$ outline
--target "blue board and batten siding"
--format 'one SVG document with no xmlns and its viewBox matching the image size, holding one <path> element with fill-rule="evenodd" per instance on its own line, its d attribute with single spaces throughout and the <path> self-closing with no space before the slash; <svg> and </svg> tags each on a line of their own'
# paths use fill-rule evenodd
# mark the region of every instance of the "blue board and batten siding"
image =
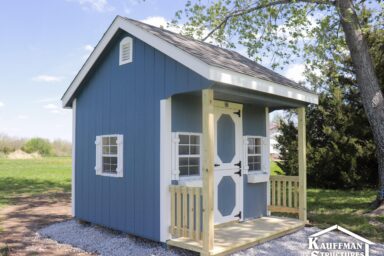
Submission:
<svg viewBox="0 0 384 256">
<path fill-rule="evenodd" d="M 211 82 L 197 74 L 150 46 L 132 36 L 133 40 L 133 62 L 119 67 L 119 41 L 129 34 L 122 32 L 117 34 L 83 83 L 80 90 L 75 96 L 77 100 L 76 123 L 76 142 L 75 183 L 76 189 L 75 214 L 77 218 L 154 240 L 160 240 L 160 176 L 160 109 L 160 100 L 176 93 L 200 90 L 210 86 Z M 105 134 L 124 134 L 124 177 L 120 178 L 100 176 L 95 175 L 95 162 L 96 151 L 95 142 L 96 136 Z"/>
<path fill-rule="evenodd" d="M 243 178 L 244 186 L 244 206 L 244 218 L 253 218 L 257 217 L 266 216 L 267 212 L 267 183 L 247 183 L 248 175 L 244 175 L 244 180 Z M 266 127 L 266 116 L 265 107 L 260 107 L 254 106 L 247 104 L 243 104 L 243 136 L 261 136 L 265 137 L 267 134 Z"/>
<path fill-rule="evenodd" d="M 176 95 L 172 97 L 172 132 L 189 132 L 202 133 L 202 110 L 201 95 Z M 267 215 L 267 183 L 247 183 L 247 175 L 244 175 L 243 184 L 244 191 L 243 195 L 244 199 L 244 218 L 253 218 Z M 249 104 L 243 104 L 243 136 L 266 136 L 266 117 L 265 108 Z"/>
</svg>

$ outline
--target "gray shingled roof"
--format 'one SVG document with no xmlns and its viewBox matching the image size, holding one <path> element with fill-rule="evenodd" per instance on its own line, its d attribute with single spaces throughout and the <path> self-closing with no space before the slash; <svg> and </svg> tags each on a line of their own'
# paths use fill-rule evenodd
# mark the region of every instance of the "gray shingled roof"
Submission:
<svg viewBox="0 0 384 256">
<path fill-rule="evenodd" d="M 129 18 L 124 18 L 135 25 L 156 36 L 199 59 L 209 65 L 221 68 L 265 80 L 277 83 L 282 85 L 287 86 L 307 92 L 314 93 L 313 91 L 279 74 L 249 59 L 234 51 L 226 49 L 207 43 L 200 41 L 160 28 L 149 25 Z"/>
</svg>

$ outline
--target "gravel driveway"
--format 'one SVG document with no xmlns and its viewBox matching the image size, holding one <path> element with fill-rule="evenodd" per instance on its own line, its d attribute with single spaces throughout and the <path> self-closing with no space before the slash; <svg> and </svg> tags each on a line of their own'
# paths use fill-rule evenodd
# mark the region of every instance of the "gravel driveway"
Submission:
<svg viewBox="0 0 384 256">
<path fill-rule="evenodd" d="M 135 255 L 139 256 L 156 255 L 169 255 L 173 256 L 186 255 L 197 255 L 196 253 L 174 248 L 168 249 L 160 244 L 143 239 L 116 232 L 103 228 L 97 226 L 80 224 L 73 220 L 57 223 L 49 226 L 38 231 L 39 236 L 52 239 L 60 243 L 68 244 L 88 252 L 96 253 L 102 255 L 114 256 Z M 308 236 L 320 231 L 320 229 L 314 228 L 305 228 L 297 232 L 256 246 L 239 252 L 232 255 L 241 256 L 261 255 L 270 256 L 276 255 L 281 256 L 311 255 L 311 251 L 308 248 Z M 336 238 L 335 242 L 350 242 L 355 240 L 337 231 L 334 231 L 321 236 L 321 241 L 331 241 Z M 380 256 L 384 255 L 384 244 L 376 244 L 370 247 L 370 255 Z"/>
</svg>

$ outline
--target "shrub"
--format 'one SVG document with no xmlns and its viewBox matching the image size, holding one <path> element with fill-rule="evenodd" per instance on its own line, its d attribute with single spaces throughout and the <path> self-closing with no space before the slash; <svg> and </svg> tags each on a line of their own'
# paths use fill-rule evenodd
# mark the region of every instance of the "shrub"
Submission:
<svg viewBox="0 0 384 256">
<path fill-rule="evenodd" d="M 40 154 L 44 156 L 48 156 L 52 154 L 52 146 L 49 141 L 50 140 L 39 138 L 32 138 L 26 142 L 22 148 L 22 150 L 28 153 L 38 152 Z"/>
</svg>

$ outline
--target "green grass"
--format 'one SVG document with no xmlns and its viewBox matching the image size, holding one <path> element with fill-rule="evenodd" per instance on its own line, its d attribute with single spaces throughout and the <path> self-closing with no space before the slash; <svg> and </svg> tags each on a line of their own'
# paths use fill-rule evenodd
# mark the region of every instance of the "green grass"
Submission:
<svg viewBox="0 0 384 256">
<path fill-rule="evenodd" d="M 384 242 L 384 216 L 380 217 L 369 217 L 365 213 L 371 210 L 369 205 L 375 200 L 376 192 L 373 190 L 351 191 L 316 189 L 308 189 L 308 217 L 311 223 L 321 228 L 326 228 L 332 225 L 337 224 L 342 226 L 362 236 L 377 242 Z M 69 192 L 71 187 L 71 158 L 67 157 L 52 157 L 48 158 L 29 160 L 10 160 L 0 158 L 0 207 L 11 204 L 13 199 L 19 196 L 28 195 L 34 195 L 53 192 Z M 275 175 L 283 173 L 276 163 L 271 160 L 271 173 Z M 0 248 L 0 254 L 6 250 L 6 248 Z"/>
<path fill-rule="evenodd" d="M 364 214 L 371 210 L 371 204 L 375 199 L 376 195 L 376 191 L 372 190 L 350 191 L 338 190 L 308 189 L 308 193 L 307 197 L 308 203 L 308 217 L 309 221 L 320 228 L 325 228 L 337 224 L 354 232 L 362 236 L 377 242 L 384 242 L 384 216 L 380 217 L 371 217 Z M 377 223 L 383 224 L 378 226 Z M 372 223 L 373 220 L 376 223 Z"/>
<path fill-rule="evenodd" d="M 71 188 L 71 157 L 49 157 L 47 158 L 38 159 L 18 160 L 0 159 L 0 207 L 10 204 L 13 199 L 19 196 L 40 194 L 44 193 L 61 192 L 69 192 Z"/>
</svg>

